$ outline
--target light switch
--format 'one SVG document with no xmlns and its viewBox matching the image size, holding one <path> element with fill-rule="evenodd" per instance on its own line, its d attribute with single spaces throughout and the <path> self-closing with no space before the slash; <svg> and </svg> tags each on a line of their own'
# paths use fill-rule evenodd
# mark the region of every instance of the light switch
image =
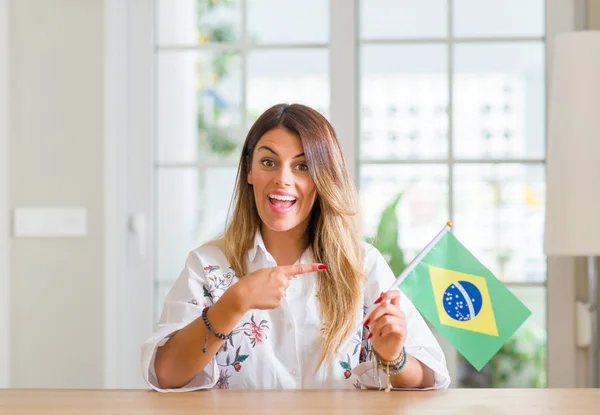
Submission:
<svg viewBox="0 0 600 415">
<path fill-rule="evenodd" d="M 16 208 L 13 213 L 13 236 L 22 238 L 27 237 L 83 237 L 87 235 L 87 213 L 86 209 L 77 207 L 56 207 L 50 208 L 32 207 Z"/>
</svg>

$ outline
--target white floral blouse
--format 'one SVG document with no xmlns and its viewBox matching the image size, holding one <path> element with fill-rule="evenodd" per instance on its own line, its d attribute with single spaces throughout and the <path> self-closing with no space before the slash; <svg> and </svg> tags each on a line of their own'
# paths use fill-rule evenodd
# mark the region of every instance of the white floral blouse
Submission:
<svg viewBox="0 0 600 415">
<path fill-rule="evenodd" d="M 385 387 L 385 378 L 382 371 L 373 370 L 371 347 L 367 340 L 368 328 L 356 331 L 346 342 L 335 362 L 323 366 L 315 373 L 318 362 L 322 332 L 316 273 L 304 274 L 292 280 L 279 307 L 272 310 L 250 310 L 233 330 L 233 336 L 222 347 L 211 362 L 187 385 L 178 389 L 160 389 L 153 366 L 157 348 L 164 344 L 171 335 L 201 316 L 204 307 L 215 303 L 238 279 L 221 250 L 212 246 L 204 246 L 190 252 L 183 270 L 165 300 L 163 311 L 156 332 L 142 345 L 142 368 L 144 378 L 153 389 L 163 392 L 196 390 L 214 388 L 277 389 L 303 389 L 374 388 Z M 407 319 L 406 352 L 430 367 L 435 373 L 435 389 L 448 388 L 450 381 L 444 354 L 428 326 L 408 298 L 403 294 L 400 303 Z M 371 245 L 364 243 L 364 271 L 368 277 L 364 292 L 364 306 L 354 311 L 358 328 L 368 307 L 373 304 L 383 291 L 388 290 L 395 278 L 381 253 Z M 253 248 L 247 252 L 248 272 L 277 265 L 265 247 L 261 235 L 257 232 Z M 308 248 L 297 263 L 312 263 L 312 253 Z"/>
</svg>

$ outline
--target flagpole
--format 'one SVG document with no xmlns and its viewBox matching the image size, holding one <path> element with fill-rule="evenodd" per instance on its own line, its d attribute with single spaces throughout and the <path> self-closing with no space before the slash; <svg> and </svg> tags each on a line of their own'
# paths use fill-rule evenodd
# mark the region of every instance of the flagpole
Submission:
<svg viewBox="0 0 600 415">
<path fill-rule="evenodd" d="M 393 289 L 398 288 L 401 283 L 414 269 L 419 263 L 430 251 L 449 230 L 451 230 L 452 224 L 449 220 L 444 227 L 425 247 L 410 263 L 402 272 L 396 279 L 387 291 L 391 291 Z M 366 313 L 361 325 L 362 326 L 356 329 L 359 330 L 363 326 L 372 310 L 372 309 Z"/>
</svg>

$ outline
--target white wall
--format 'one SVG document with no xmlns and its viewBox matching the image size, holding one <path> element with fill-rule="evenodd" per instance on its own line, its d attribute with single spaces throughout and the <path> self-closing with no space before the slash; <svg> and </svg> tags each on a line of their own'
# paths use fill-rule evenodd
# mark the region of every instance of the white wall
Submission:
<svg viewBox="0 0 600 415">
<path fill-rule="evenodd" d="M 10 387 L 10 308 L 9 301 L 10 297 L 9 286 L 9 249 L 7 236 L 9 231 L 8 206 L 8 132 L 8 97 L 9 91 L 8 68 L 8 0 L 0 0 L 0 388 Z"/>
<path fill-rule="evenodd" d="M 103 219 L 103 145 L 104 97 L 103 0 L 9 0 L 10 17 L 10 182 L 9 205 L 11 209 L 26 206 L 81 206 L 88 210 L 88 236 L 78 239 L 11 239 L 11 245 L 12 387 L 42 387 L 97 388 L 103 386 L 104 323 L 103 318 Z"/>
<path fill-rule="evenodd" d="M 590 30 L 600 30 L 600 0 L 588 0 L 587 4 L 588 8 L 587 9 L 588 23 L 587 28 Z M 599 354 L 598 360 L 600 363 L 600 349 Z M 600 333 L 598 333 L 599 339 L 600 344 Z M 600 298 L 598 298 L 598 302 L 600 305 Z M 597 265 L 600 266 L 600 263 Z M 597 369 L 600 371 L 600 368 Z"/>
<path fill-rule="evenodd" d="M 577 265 L 580 267 L 577 268 L 577 293 L 578 299 L 584 302 L 588 300 L 588 293 L 587 288 L 588 284 L 587 265 L 587 259 L 579 257 Z M 600 0 L 587 0 L 586 4 L 587 8 L 586 13 L 586 30 L 600 30 Z M 584 365 L 580 373 L 586 376 L 585 381 L 579 380 L 579 385 L 589 385 L 589 372 L 586 371 L 589 369 L 589 357 L 588 350 L 579 350 L 578 363 Z M 600 349 L 598 352 L 598 362 L 600 362 Z M 597 261 L 597 266 L 600 266 L 600 261 Z M 600 343 L 600 333 L 598 333 L 598 338 Z M 600 304 L 600 295 L 597 302 Z M 600 366 L 596 369 L 600 372 Z"/>
</svg>

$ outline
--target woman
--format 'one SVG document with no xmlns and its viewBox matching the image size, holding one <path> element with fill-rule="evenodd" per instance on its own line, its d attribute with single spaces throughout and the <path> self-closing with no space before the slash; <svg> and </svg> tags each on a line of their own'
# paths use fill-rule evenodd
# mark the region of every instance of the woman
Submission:
<svg viewBox="0 0 600 415">
<path fill-rule="evenodd" d="M 408 299 L 397 290 L 386 292 L 396 278 L 378 250 L 360 239 L 355 193 L 333 127 L 318 112 L 305 106 L 281 104 L 268 109 L 252 126 L 243 146 L 234 198 L 235 206 L 231 220 L 222 238 L 191 251 L 181 274 L 166 298 L 161 320 L 155 333 L 143 346 L 143 371 L 146 381 L 157 391 L 184 391 L 212 388 L 340 388 L 381 387 L 389 383 L 394 388 L 447 388 L 450 381 L 443 353 L 427 325 Z M 371 310 L 365 326 L 360 326 L 366 311 Z"/>
</svg>

